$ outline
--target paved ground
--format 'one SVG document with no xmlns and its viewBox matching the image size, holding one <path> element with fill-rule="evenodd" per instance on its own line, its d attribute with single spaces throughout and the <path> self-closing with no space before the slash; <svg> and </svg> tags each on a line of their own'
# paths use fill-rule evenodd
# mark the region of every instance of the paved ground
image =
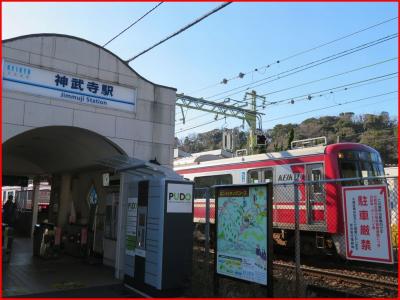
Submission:
<svg viewBox="0 0 400 300">
<path fill-rule="evenodd" d="M 118 285 L 100 286 L 67 290 L 42 293 L 17 296 L 14 297 L 20 297 L 27 298 L 25 297 L 34 298 L 95 298 L 138 298 L 143 297 L 127 289 L 121 284 L 116 284 Z"/>
<path fill-rule="evenodd" d="M 24 238 L 18 238 L 14 240 L 10 263 L 3 263 L 3 297 L 33 296 L 34 297 L 142 297 L 138 294 L 135 294 L 123 288 L 122 282 L 114 278 L 113 269 L 100 264 L 89 264 L 79 259 L 68 256 L 50 260 L 46 260 L 32 256 L 32 243 L 30 239 Z"/>
</svg>

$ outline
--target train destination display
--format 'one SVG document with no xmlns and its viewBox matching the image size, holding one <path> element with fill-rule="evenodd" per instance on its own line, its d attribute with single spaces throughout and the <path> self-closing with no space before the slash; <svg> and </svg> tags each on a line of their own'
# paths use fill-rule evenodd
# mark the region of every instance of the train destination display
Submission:
<svg viewBox="0 0 400 300">
<path fill-rule="evenodd" d="M 393 259 L 389 223 L 387 193 L 387 189 L 386 185 L 378 185 L 374 186 L 367 186 L 347 187 L 343 188 L 343 194 L 346 242 L 346 258 L 353 260 L 358 260 L 385 263 L 393 263 Z"/>
<path fill-rule="evenodd" d="M 268 196 L 267 185 L 225 186 L 217 187 L 217 236 L 216 271 L 219 274 L 260 284 L 267 285 L 267 273 L 268 261 L 267 257 L 268 253 L 267 240 L 268 235 L 267 218 L 271 217 L 267 214 L 268 208 L 267 201 L 269 201 Z"/>
</svg>

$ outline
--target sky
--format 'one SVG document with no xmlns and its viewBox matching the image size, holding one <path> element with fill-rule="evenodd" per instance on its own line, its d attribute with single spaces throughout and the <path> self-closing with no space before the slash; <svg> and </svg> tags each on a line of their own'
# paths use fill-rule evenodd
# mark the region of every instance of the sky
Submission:
<svg viewBox="0 0 400 300">
<path fill-rule="evenodd" d="M 239 3 L 231 4 L 186 31 L 131 62 L 130 66 L 143 76 L 153 82 L 177 88 L 179 93 L 219 102 L 230 100 L 227 104 L 235 104 L 244 99 L 245 93 L 254 90 L 260 95 L 265 95 L 265 108 L 260 97 L 258 110 L 262 114 L 262 122 L 256 126 L 265 130 L 278 124 L 299 123 L 308 118 L 351 112 L 357 114 L 389 112 L 390 116 L 397 118 L 398 106 L 398 37 L 393 35 L 398 33 L 398 18 L 322 47 L 318 46 L 398 16 L 398 3 L 277 3 Z M 2 39 L 37 33 L 58 33 L 76 36 L 103 45 L 159 2 L 133 3 L 40 3 L 2 3 Z M 166 2 L 106 47 L 124 60 L 128 59 L 221 4 L 216 2 L 196 3 L 172 3 Z M 177 106 L 175 131 L 177 137 L 182 138 L 192 133 L 201 133 L 217 128 L 232 128 L 243 124 L 242 120 L 219 115 L 216 122 L 215 115 L 194 110 L 184 111 L 187 121 L 183 124 L 181 111 Z M 356 47 L 387 37 L 386 41 L 338 58 L 334 56 Z M 315 66 L 311 62 L 322 62 L 325 57 L 337 58 Z M 293 55 L 312 48 L 317 49 L 292 57 Z M 224 79 L 235 78 L 224 84 L 220 83 Z M 247 74 L 242 78 L 236 78 L 241 72 Z M 311 67 L 303 71 L 301 66 Z M 356 82 L 360 83 L 339 88 Z M 306 99 L 311 94 L 311 100 Z"/>
</svg>

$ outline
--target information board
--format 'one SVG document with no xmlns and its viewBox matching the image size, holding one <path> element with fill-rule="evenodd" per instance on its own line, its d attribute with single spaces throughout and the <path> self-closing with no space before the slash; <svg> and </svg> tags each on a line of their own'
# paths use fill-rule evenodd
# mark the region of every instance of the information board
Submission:
<svg viewBox="0 0 400 300">
<path fill-rule="evenodd" d="M 392 247 L 389 226 L 387 191 L 386 185 L 377 185 L 373 186 L 365 186 L 343 187 L 343 200 L 346 242 L 346 255 L 347 259 L 385 263 L 393 263 Z"/>
<path fill-rule="evenodd" d="M 216 234 L 217 238 L 216 263 L 216 273 L 222 275 L 256 283 L 264 285 L 268 285 L 268 238 L 269 234 L 268 223 L 270 225 L 268 211 L 268 191 L 266 183 L 261 185 L 219 186 L 216 188 L 217 198 L 217 219 Z"/>
<path fill-rule="evenodd" d="M 136 233 L 137 227 L 137 212 L 138 198 L 128 198 L 127 216 L 126 233 L 126 242 L 125 251 L 126 255 L 134 256 L 135 254 L 136 243 L 137 231 Z"/>
</svg>

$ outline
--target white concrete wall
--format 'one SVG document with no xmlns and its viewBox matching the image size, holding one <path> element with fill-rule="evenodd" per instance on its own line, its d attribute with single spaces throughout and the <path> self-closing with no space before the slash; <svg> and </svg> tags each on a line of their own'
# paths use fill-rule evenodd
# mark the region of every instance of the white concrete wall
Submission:
<svg viewBox="0 0 400 300">
<path fill-rule="evenodd" d="M 128 155 L 142 160 L 157 159 L 161 164 L 172 166 L 173 152 L 175 102 L 176 90 L 156 85 L 142 78 L 115 56 L 101 48 L 85 41 L 69 37 L 56 35 L 38 35 L 3 42 L 3 59 L 63 73 L 137 89 L 137 107 L 136 114 L 113 109 L 106 109 L 29 94 L 3 90 L 3 143 L 14 136 L 30 129 L 44 126 L 59 125 L 74 126 L 88 129 L 96 132 L 106 137 L 122 148 Z"/>
</svg>

